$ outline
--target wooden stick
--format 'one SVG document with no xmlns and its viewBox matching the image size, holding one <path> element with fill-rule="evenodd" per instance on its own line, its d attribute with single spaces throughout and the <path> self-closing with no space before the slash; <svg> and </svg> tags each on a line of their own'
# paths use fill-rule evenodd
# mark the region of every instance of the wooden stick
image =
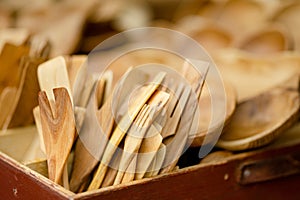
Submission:
<svg viewBox="0 0 300 200">
<path fill-rule="evenodd" d="M 125 115 L 120 122 L 120 123 L 116 128 L 113 133 L 109 143 L 106 148 L 99 166 L 93 179 L 88 189 L 89 190 L 94 190 L 99 188 L 102 183 L 105 176 L 105 174 L 107 170 L 107 166 L 109 163 L 116 149 L 120 143 L 124 136 L 127 131 L 140 110 L 147 101 L 158 87 L 163 80 L 166 74 L 164 72 L 160 72 L 154 79 L 151 84 L 148 85 L 141 88 L 141 92 L 138 93 L 136 98 L 133 100 L 135 101 L 129 109 L 129 114 L 132 116 L 128 118 L 128 115 Z"/>
<path fill-rule="evenodd" d="M 104 97 L 106 88 L 106 81 L 104 79 L 100 79 L 99 81 L 98 79 L 98 85 L 96 90 L 96 94 L 95 96 L 97 104 L 97 109 L 100 109 L 104 103 L 105 101 Z"/>
<path fill-rule="evenodd" d="M 49 178 L 55 182 L 60 184 L 63 171 L 74 141 L 76 135 L 75 122 L 71 101 L 70 97 L 66 88 L 58 88 L 53 90 L 55 101 L 52 108 L 50 107 L 50 103 L 47 97 L 46 92 L 39 92 L 39 101 L 41 120 L 43 132 L 43 137 L 45 142 L 45 146 L 49 171 Z"/>
</svg>

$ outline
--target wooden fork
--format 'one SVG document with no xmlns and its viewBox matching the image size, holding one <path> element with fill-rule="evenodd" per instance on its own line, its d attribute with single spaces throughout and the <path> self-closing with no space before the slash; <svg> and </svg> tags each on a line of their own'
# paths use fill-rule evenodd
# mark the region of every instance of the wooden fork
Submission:
<svg viewBox="0 0 300 200">
<path fill-rule="evenodd" d="M 126 115 L 122 118 L 119 124 L 114 131 L 110 139 L 110 141 L 106 148 L 101 160 L 100 164 L 92 181 L 88 189 L 91 190 L 98 189 L 101 185 L 105 176 L 108 166 L 107 166 L 111 159 L 115 151 L 125 135 L 133 121 L 141 109 L 148 100 L 159 86 L 167 73 L 161 72 L 154 77 L 153 81 L 152 79 L 152 84 L 144 86 L 145 87 L 140 88 L 140 92 L 138 92 L 136 98 L 134 98 L 134 102 L 128 111 L 132 117 L 129 117 Z"/>
</svg>

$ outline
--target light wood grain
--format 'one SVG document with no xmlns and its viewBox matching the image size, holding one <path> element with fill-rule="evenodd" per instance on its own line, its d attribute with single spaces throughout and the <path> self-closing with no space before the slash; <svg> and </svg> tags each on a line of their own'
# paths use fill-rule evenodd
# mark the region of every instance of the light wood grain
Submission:
<svg viewBox="0 0 300 200">
<path fill-rule="evenodd" d="M 55 107 L 51 108 L 49 100 L 47 97 L 45 92 L 40 92 L 39 97 L 39 101 L 41 120 L 43 132 L 43 136 L 45 143 L 46 152 L 49 171 L 49 178 L 55 182 L 61 184 L 61 179 L 66 162 L 74 142 L 76 134 L 75 121 L 71 101 L 70 97 L 66 88 L 58 88 L 53 90 L 55 100 L 54 105 Z"/>
</svg>

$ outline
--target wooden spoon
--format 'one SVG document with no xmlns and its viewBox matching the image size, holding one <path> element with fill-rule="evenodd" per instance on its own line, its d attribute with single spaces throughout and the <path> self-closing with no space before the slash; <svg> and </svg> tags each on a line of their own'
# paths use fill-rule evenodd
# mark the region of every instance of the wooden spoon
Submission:
<svg viewBox="0 0 300 200">
<path fill-rule="evenodd" d="M 207 83 L 204 83 L 203 91 L 199 99 L 199 111 L 200 113 L 198 118 L 198 127 L 196 133 L 189 136 L 189 140 L 191 141 L 191 147 L 198 147 L 204 145 L 205 138 L 209 137 L 210 139 L 206 140 L 206 143 L 210 141 L 214 138 L 216 131 L 220 126 L 220 124 L 224 123 L 225 127 L 230 121 L 235 110 L 236 106 L 236 91 L 231 85 L 224 81 L 223 84 L 224 88 L 221 88 L 214 91 L 217 98 L 215 102 L 218 103 L 222 103 L 223 95 L 223 89 L 225 90 L 226 98 L 226 107 L 224 111 L 213 111 L 213 107 L 218 105 L 212 105 L 212 99 Z M 222 116 L 222 112 L 226 112 L 224 122 L 218 116 Z M 217 115 L 216 120 L 212 121 L 212 115 Z"/>
<path fill-rule="evenodd" d="M 276 87 L 253 98 L 239 104 L 226 131 L 220 138 L 216 146 L 226 149 L 236 151 L 260 147 L 270 143 L 283 131 L 285 130 L 298 120 L 299 112 L 299 77 L 298 75 L 291 78 L 286 82 Z"/>
</svg>

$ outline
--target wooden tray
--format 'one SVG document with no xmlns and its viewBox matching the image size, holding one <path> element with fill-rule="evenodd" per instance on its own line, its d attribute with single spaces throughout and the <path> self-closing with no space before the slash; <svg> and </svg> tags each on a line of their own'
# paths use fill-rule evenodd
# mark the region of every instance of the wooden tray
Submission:
<svg viewBox="0 0 300 200">
<path fill-rule="evenodd" d="M 59 199 L 63 200 L 72 199 L 99 199 L 103 200 L 114 199 L 219 199 L 267 199 L 272 197 L 272 199 L 284 199 L 288 193 L 290 199 L 300 199 L 299 189 L 300 179 L 300 125 L 297 125 L 284 134 L 274 143 L 270 146 L 250 152 L 239 153 L 212 164 L 200 164 L 178 170 L 177 172 L 158 176 L 154 178 L 148 178 L 126 184 L 99 189 L 94 191 L 75 194 L 52 182 L 43 176 L 23 165 L 3 152 L 0 152 L 0 195 L 1 199 Z"/>
</svg>

